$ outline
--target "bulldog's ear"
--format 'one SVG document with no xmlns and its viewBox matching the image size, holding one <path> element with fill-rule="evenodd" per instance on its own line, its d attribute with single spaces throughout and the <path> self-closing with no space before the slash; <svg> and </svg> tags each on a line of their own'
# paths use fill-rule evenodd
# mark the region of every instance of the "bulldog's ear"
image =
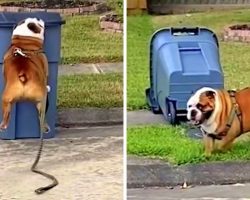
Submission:
<svg viewBox="0 0 250 200">
<path fill-rule="evenodd" d="M 214 91 L 206 91 L 205 95 L 210 99 L 214 99 L 215 93 Z"/>
<path fill-rule="evenodd" d="M 39 27 L 34 23 L 30 23 L 27 25 L 30 30 L 35 33 L 40 33 L 41 32 L 41 28 Z"/>
</svg>

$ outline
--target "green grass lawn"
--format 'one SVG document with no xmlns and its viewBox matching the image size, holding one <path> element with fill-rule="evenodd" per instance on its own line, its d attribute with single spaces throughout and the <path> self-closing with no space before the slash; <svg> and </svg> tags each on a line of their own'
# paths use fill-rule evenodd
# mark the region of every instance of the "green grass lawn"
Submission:
<svg viewBox="0 0 250 200">
<path fill-rule="evenodd" d="M 186 136 L 186 129 L 180 126 L 176 127 L 164 125 L 154 125 L 156 126 L 136 127 L 132 127 L 128 128 L 127 135 L 127 148 L 128 154 L 132 154 L 142 156 L 146 156 L 152 158 L 162 159 L 176 165 L 179 165 L 193 163 L 199 163 L 211 161 L 218 161 L 241 160 L 250 160 L 250 142 L 246 140 L 240 141 L 233 145 L 232 149 L 226 152 L 218 152 L 214 154 L 209 158 L 205 158 L 202 141 L 198 140 L 192 139 Z"/>
<path fill-rule="evenodd" d="M 118 107 L 123 107 L 123 88 L 122 81 L 123 77 L 122 74 L 106 74 L 104 75 L 83 75 L 65 76 L 59 77 L 58 82 L 58 100 L 57 104 L 58 108 L 71 108 L 92 107 L 99 107 L 103 108 Z"/>
<path fill-rule="evenodd" d="M 145 15 L 143 16 L 128 16 L 127 19 L 127 99 L 128 109 L 141 109 L 146 107 L 145 102 L 145 93 L 144 91 L 148 85 L 149 69 L 148 65 L 149 61 L 148 59 L 149 49 L 149 44 L 148 42 L 153 31 L 152 22 L 152 17 Z"/>
<path fill-rule="evenodd" d="M 116 33 L 110 33 L 102 31 L 99 27 L 99 16 L 95 15 L 88 16 L 81 16 L 65 17 L 66 24 L 62 26 L 62 63 L 66 64 L 73 63 L 87 63 L 110 62 L 115 62 L 123 60 L 123 47 L 122 34 Z"/>
<path fill-rule="evenodd" d="M 62 48 L 61 46 L 62 54 L 62 58 L 61 62 L 65 64 L 80 63 L 116 62 L 123 60 L 123 47 L 122 34 L 114 33 L 109 33 L 101 31 L 99 27 L 99 16 L 95 15 L 89 16 L 80 16 L 66 17 L 66 23 L 62 28 Z M 68 108 L 95 107 L 107 108 L 114 107 L 123 107 L 123 97 L 122 74 L 107 74 L 105 75 L 86 75 L 63 77 L 59 77 L 58 94 L 58 108 L 66 107 Z"/>
<path fill-rule="evenodd" d="M 234 11 L 226 11 L 202 13 L 196 13 L 188 17 L 183 15 L 147 16 L 149 15 L 135 16 L 128 16 L 127 28 L 128 26 L 127 35 L 127 40 L 128 44 L 127 49 L 128 62 L 127 71 L 127 78 L 128 82 L 127 91 L 128 110 L 133 110 L 147 108 L 145 97 L 145 90 L 149 85 L 149 42 L 152 35 L 155 31 L 162 27 L 181 26 L 198 26 L 207 27 L 215 32 L 220 40 L 224 27 L 236 23 L 250 23 L 249 13 L 250 15 L 250 10 L 236 10 Z M 241 88 L 250 85 L 250 58 L 249 54 L 250 50 L 250 44 L 246 44 L 237 42 L 227 42 L 219 41 L 220 45 L 220 51 L 221 63 L 224 71 L 225 79 L 225 88 Z"/>
</svg>

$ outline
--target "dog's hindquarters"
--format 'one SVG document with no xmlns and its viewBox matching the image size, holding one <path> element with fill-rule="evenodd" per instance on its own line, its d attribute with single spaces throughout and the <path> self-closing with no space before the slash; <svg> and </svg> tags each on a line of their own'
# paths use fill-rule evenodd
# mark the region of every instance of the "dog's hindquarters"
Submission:
<svg viewBox="0 0 250 200">
<path fill-rule="evenodd" d="M 13 103 L 21 100 L 25 100 L 32 101 L 36 103 L 39 114 L 44 110 L 42 103 L 47 92 L 48 63 L 46 57 L 43 53 L 28 58 L 19 56 L 10 56 L 5 59 L 4 62 L 3 72 L 5 80 L 5 86 L 2 97 L 2 102 L 3 118 L 0 127 L 1 130 L 6 129 L 9 123 L 11 107 Z M 7 56 L 11 52 L 11 48 L 7 53 Z"/>
</svg>

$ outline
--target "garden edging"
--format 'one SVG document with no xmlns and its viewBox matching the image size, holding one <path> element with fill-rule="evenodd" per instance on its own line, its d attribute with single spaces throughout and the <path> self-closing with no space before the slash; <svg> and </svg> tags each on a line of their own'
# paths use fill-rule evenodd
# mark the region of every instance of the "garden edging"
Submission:
<svg viewBox="0 0 250 200">
<path fill-rule="evenodd" d="M 83 14 L 81 15 L 95 14 L 102 13 L 107 11 L 107 7 L 106 3 L 98 3 L 100 4 L 95 4 L 91 6 L 83 7 L 68 8 L 60 9 L 62 8 L 54 9 L 36 8 L 30 8 L 14 6 L 0 6 L 0 12 L 35 12 L 39 11 L 52 12 L 56 12 L 62 15 L 74 15 Z"/>
</svg>

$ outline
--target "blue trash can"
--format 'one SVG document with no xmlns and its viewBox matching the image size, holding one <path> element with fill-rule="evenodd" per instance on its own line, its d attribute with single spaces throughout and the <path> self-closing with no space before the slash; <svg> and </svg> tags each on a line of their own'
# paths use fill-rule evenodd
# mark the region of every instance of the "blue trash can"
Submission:
<svg viewBox="0 0 250 200">
<path fill-rule="evenodd" d="M 51 130 L 49 133 L 44 135 L 45 138 L 51 138 L 55 136 L 55 127 L 57 111 L 56 107 L 57 93 L 57 86 L 58 64 L 60 60 L 61 31 L 61 26 L 64 22 L 58 13 L 37 12 L 27 13 L 0 12 L 0 36 L 1 40 L 0 45 L 0 64 L 1 68 L 0 70 L 2 73 L 3 61 L 3 57 L 10 45 L 13 28 L 18 22 L 26 18 L 31 17 L 36 17 L 42 19 L 45 23 L 45 31 L 44 50 L 48 60 L 49 66 L 49 78 L 48 82 L 52 90 L 48 93 L 49 105 L 46 115 L 46 118 Z M 0 134 L 0 138 L 5 139 L 37 138 L 40 138 L 40 133 L 38 113 L 34 104 L 30 102 L 19 102 L 14 104 L 12 108 L 11 117 L 9 125 L 6 131 Z M 1 72 L 0 75 L 0 94 L 2 94 L 4 86 L 4 82 L 3 77 Z M 2 111 L 0 108 L 0 120 L 2 120 Z"/>
<path fill-rule="evenodd" d="M 211 30 L 204 28 L 184 28 L 166 28 L 159 30 L 153 34 L 150 44 L 150 88 L 146 89 L 147 102 L 154 113 L 163 113 L 164 117 L 172 124 L 177 124 L 181 116 L 186 116 L 186 104 L 191 95 L 198 89 L 205 86 L 219 89 L 224 88 L 224 77 L 220 63 L 219 52 L 219 45 L 216 35 Z"/>
</svg>

